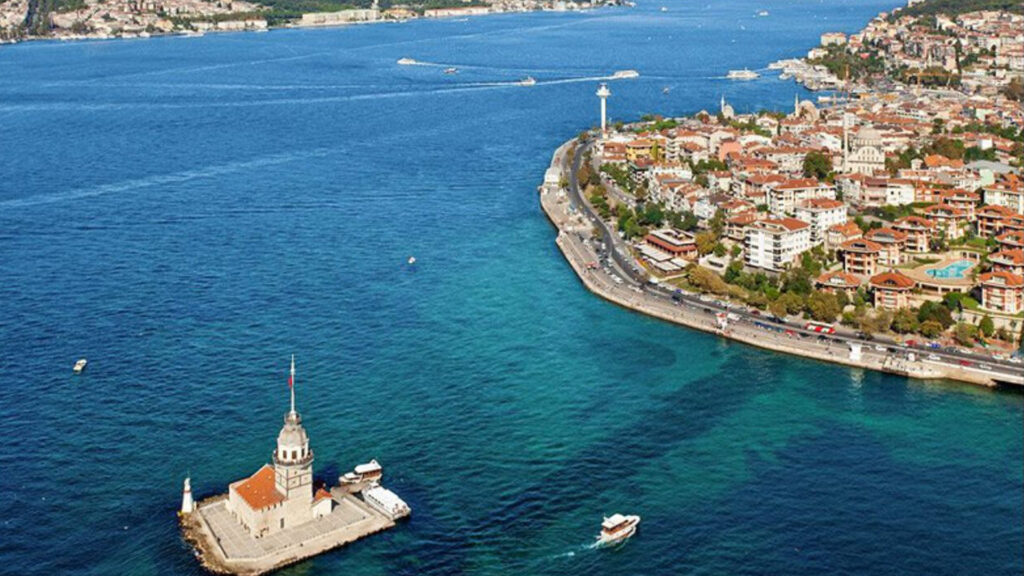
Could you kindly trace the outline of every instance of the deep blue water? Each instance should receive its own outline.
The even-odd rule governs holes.
[[[802,54],[826,30],[855,31],[892,0],[667,1],[663,4],[579,14],[533,14],[334,29],[83,43],[28,43],[0,50],[0,574],[197,574],[199,569],[176,533],[181,479],[190,471],[198,495],[212,495],[268,460],[287,402],[288,355],[298,355],[297,397],[325,480],[373,456],[384,464],[387,484],[410,502],[415,516],[400,528],[283,571],[287,574],[1019,574],[1022,570],[1022,395],[941,383],[922,383],[764,352],[631,314],[587,294],[560,257],[534,192],[556,145],[597,121],[596,76],[635,67],[642,78],[611,83],[610,115],[629,120],[647,112],[684,113],[715,107],[723,94],[740,110],[789,108],[798,87],[769,78],[742,84],[721,80],[726,70]],[[639,536],[615,551],[586,550],[604,514],[617,511],[643,515]],[[460,67],[448,77],[437,67],[398,67],[401,56]],[[538,78],[535,87],[501,85],[528,75]],[[73,378],[70,366],[84,355],[88,372]]]

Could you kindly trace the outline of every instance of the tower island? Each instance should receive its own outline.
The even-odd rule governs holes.
[[[399,497],[380,485],[382,471],[376,461],[358,466],[340,478],[338,486],[314,488],[313,471],[314,454],[300,416],[296,410],[294,382],[295,366],[293,356],[289,380],[291,402],[269,464],[265,464],[249,477],[230,483],[227,494],[220,494],[198,502],[193,501],[190,478],[185,479],[180,516],[183,535],[193,546],[203,566],[212,572],[242,575],[262,574],[316,555],[394,526],[396,521],[410,514],[410,509]]]

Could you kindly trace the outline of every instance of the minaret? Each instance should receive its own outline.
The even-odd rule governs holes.
[[[799,94],[795,94],[794,99],[794,117],[799,119],[800,115],[800,103]]]
[[[190,477],[186,477],[184,481],[182,503],[180,513],[183,515],[191,514],[194,510],[194,502],[190,486]]]
[[[606,102],[611,93],[606,84],[602,83],[596,93],[596,95],[600,98],[601,104],[601,127],[602,137],[607,137]]]
[[[296,499],[308,502],[312,501],[312,472],[313,452],[310,448],[307,434],[301,423],[301,417],[295,406],[295,370],[294,355],[292,358],[289,378],[290,398],[290,411],[285,414],[283,426],[277,440],[277,447],[273,455],[276,489],[289,500]]]

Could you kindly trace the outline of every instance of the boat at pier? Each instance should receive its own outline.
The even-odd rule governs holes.
[[[348,485],[362,483],[367,483],[378,484],[382,476],[382,466],[374,459],[368,463],[357,465],[352,472],[349,472],[339,477],[339,483],[343,485]]]
[[[756,72],[752,71],[748,69],[743,69],[741,70],[730,70],[727,75],[727,79],[738,80],[751,80],[759,78],[761,76]]]
[[[415,65],[419,63],[414,59],[405,57],[398,60],[397,59],[397,64],[402,65]]]
[[[362,491],[363,499],[367,504],[393,521],[411,515],[411,510],[407,504],[393,492],[381,486],[375,486]]]
[[[616,513],[609,517],[605,517],[603,520],[601,533],[596,537],[598,546],[607,546],[621,543],[634,535],[640,520],[640,516],[634,515],[624,515]]]
[[[638,71],[631,69],[625,70],[619,70],[614,72],[612,76],[613,79],[621,79],[636,78],[640,75]]]

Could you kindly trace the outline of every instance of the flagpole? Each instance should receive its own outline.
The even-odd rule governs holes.
[[[294,384],[295,370],[294,353],[291,359],[291,366],[289,382],[290,391],[291,399],[291,415],[294,416],[296,412],[295,411],[295,401]]]

